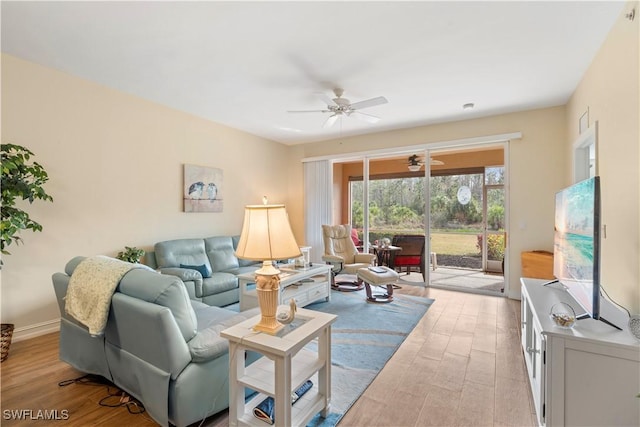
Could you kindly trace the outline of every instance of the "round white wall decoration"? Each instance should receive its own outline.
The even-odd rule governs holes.
[[[463,205],[465,205],[469,203],[471,199],[471,191],[469,187],[467,186],[460,186],[457,192],[457,198],[459,202]]]

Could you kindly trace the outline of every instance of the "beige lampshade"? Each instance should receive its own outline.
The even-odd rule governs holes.
[[[293,234],[284,205],[247,205],[245,209],[245,216],[242,230],[236,253],[237,258],[259,261],[289,259],[301,256],[301,252]]]

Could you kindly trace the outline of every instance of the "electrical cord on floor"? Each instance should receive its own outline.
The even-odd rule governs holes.
[[[86,374],[82,376],[72,379],[65,380],[58,383],[58,386],[62,387],[67,386],[72,384],[91,385],[108,385],[105,379],[99,376],[90,374]]]
[[[114,408],[119,407],[126,407],[129,413],[136,415],[144,413],[145,409],[141,402],[129,395],[125,392],[117,389],[113,393],[110,386],[106,389],[109,395],[103,398],[99,402],[100,406],[110,407]]]
[[[145,409],[142,403],[125,392],[112,385],[112,383],[100,376],[89,374],[79,377],[62,381],[58,383],[58,386],[63,387],[73,384],[100,386],[106,386],[108,396],[104,397],[98,402],[100,406],[111,407],[126,407],[129,413],[136,415],[144,413]]]

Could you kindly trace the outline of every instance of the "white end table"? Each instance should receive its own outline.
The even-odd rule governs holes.
[[[266,426],[265,422],[254,417],[252,409],[269,396],[274,397],[275,407],[274,421],[276,426],[305,426],[318,411],[326,418],[329,411],[331,395],[331,325],[337,319],[335,315],[299,308],[293,324],[287,325],[275,336],[260,332],[253,331],[252,327],[260,321],[260,314],[221,332],[221,336],[229,340],[230,367],[229,372],[230,403],[229,410],[229,426]],[[315,377],[313,387],[292,405],[290,395],[311,377]],[[255,351],[265,356],[245,368],[245,351]],[[245,386],[259,393],[249,401],[245,403]],[[303,348],[307,343],[317,338],[317,353]]]

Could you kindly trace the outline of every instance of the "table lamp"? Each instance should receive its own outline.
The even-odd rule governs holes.
[[[301,256],[301,252],[292,232],[284,205],[249,205],[245,207],[245,216],[241,234],[236,251],[236,256],[241,259],[263,261],[262,267],[255,272],[256,290],[261,313],[261,320],[252,329],[274,335],[283,325],[277,321],[276,316],[280,279],[279,275],[280,271],[274,266],[272,261],[293,258]]]

